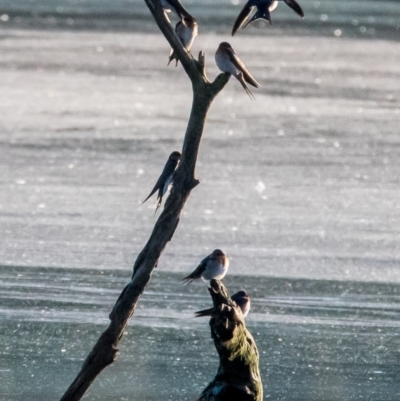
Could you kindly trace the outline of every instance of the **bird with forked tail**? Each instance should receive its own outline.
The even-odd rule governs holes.
[[[278,6],[278,0],[253,0],[249,0],[245,5],[239,14],[233,26],[232,33],[232,37],[240,29],[244,29],[246,26],[259,19],[263,19],[267,21],[272,25],[271,12]],[[279,1],[283,1],[299,15],[304,18],[304,13],[301,7],[296,0],[279,0]],[[257,11],[249,21],[248,19],[254,7],[256,7]]]
[[[215,249],[212,253],[202,260],[196,269],[189,275],[182,280],[188,284],[189,284],[193,281],[199,279],[203,279],[203,281],[211,280],[213,279],[220,280],[226,275],[229,265],[229,261],[225,254],[219,249]]]
[[[173,182],[173,178],[181,157],[181,153],[177,151],[173,151],[170,155],[159,178],[156,183],[154,187],[146,199],[142,203],[144,203],[158,190],[156,209],[155,213],[160,206],[163,198],[169,187]]]
[[[231,300],[235,302],[236,304],[240,309],[244,317],[246,317],[249,312],[250,308],[250,298],[246,291],[241,290],[231,296]],[[211,316],[214,310],[214,308],[210,308],[208,309],[207,309],[195,312],[195,317]]]
[[[197,21],[191,18],[185,17],[176,24],[175,31],[176,34],[180,40],[184,48],[189,52],[196,36],[198,35],[198,26]],[[168,65],[170,64],[172,60],[176,59],[176,67],[178,64],[179,60],[173,49],[171,49]]]
[[[254,96],[248,87],[246,83],[248,83],[254,87],[259,88],[260,86],[256,80],[254,79],[246,68],[244,64],[239,58],[230,44],[226,42],[221,42],[215,54],[215,60],[218,67],[222,72],[233,75],[241,84],[244,89],[251,99],[255,99]]]

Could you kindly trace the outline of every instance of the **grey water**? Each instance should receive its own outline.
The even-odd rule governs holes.
[[[182,287],[181,281],[213,248],[221,247],[232,261],[225,282],[231,293],[245,288],[252,297],[252,308],[246,322],[258,345],[265,400],[399,400],[400,214],[400,62],[399,39],[400,3],[396,1],[303,1],[306,17],[303,21],[282,3],[273,14],[274,25],[255,24],[231,38],[228,33],[242,2],[185,1],[200,23],[200,34],[193,47],[193,54],[205,49],[209,79],[218,75],[212,56],[219,42],[229,40],[262,87],[253,91],[257,101],[250,101],[237,81],[232,79],[210,108],[196,171],[201,184],[192,192],[173,240],[168,245],[121,342],[117,362],[103,372],[88,391],[87,400],[194,400],[215,374],[218,362],[206,319],[193,319],[193,312],[211,305],[204,282]],[[0,401],[59,399],[77,374],[87,354],[108,324],[108,314],[131,275],[132,264],[151,232],[155,220],[152,200],[142,205],[171,150],[180,150],[191,102],[190,83],[181,68],[167,67],[169,49],[141,1],[0,1],[0,356]]]
[[[400,396],[399,371],[400,285],[387,284],[232,276],[226,278],[226,285],[234,290],[242,288],[251,289],[252,309],[246,323],[257,342],[261,360],[260,366],[264,383],[265,399],[312,400],[395,400]],[[2,356],[0,366],[2,381],[1,395],[3,400],[58,399],[79,369],[83,360],[108,322],[107,316],[127,277],[119,272],[84,269],[29,268],[15,267],[1,274],[2,317],[1,330]],[[218,359],[210,337],[207,319],[193,317],[194,311],[210,305],[205,284],[182,287],[179,274],[157,272],[143,297],[121,343],[118,361],[100,376],[90,390],[88,399],[105,400],[117,399],[170,400],[195,399],[216,372]]]

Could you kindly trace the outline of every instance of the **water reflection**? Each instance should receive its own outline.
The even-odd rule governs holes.
[[[231,276],[224,281],[232,292],[245,288],[252,294],[252,309],[247,319],[247,325],[256,339],[261,356],[261,369],[265,390],[265,399],[310,400],[396,399],[400,392],[398,369],[400,286],[390,284],[358,283]],[[129,276],[129,272],[70,269],[1,268],[1,281],[2,298],[0,339],[3,346],[0,367],[3,399],[13,401],[30,399],[53,400],[59,398],[78,372],[83,360],[107,324],[108,313]],[[120,346],[120,354],[116,363],[102,374],[90,390],[90,399],[103,400],[147,399],[186,400],[195,398],[215,374],[218,361],[210,336],[207,318],[193,318],[193,311],[210,305],[205,285],[181,286],[179,274],[157,271],[143,298]]]

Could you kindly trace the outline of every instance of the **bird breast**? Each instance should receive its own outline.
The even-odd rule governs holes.
[[[170,174],[167,178],[164,184],[163,190],[163,194],[164,196],[167,191],[172,182],[173,176],[173,174]]]
[[[225,52],[221,51],[217,51],[216,55],[215,56],[215,60],[218,67],[221,71],[231,74],[235,76],[237,75],[238,71],[234,64],[231,61],[229,57]]]
[[[187,25],[181,24],[178,29],[177,33],[184,47],[189,51],[191,47],[196,36],[197,36],[198,30],[196,25],[192,28],[185,26]]]
[[[202,277],[204,280],[219,279],[223,278],[226,272],[226,270],[224,266],[217,260],[210,260],[207,264],[205,271],[203,272]]]

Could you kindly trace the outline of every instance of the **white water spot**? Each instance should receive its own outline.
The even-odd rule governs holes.
[[[0,16],[0,20],[3,22],[8,22],[10,18],[9,15],[5,14],[3,14]]]
[[[264,183],[263,182],[259,180],[257,183],[256,187],[255,185],[255,189],[260,195],[266,188],[266,187]]]
[[[26,180],[22,179],[19,179],[15,181],[16,183],[16,184],[20,185],[24,185],[26,184]]]

